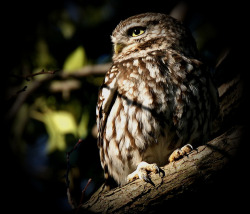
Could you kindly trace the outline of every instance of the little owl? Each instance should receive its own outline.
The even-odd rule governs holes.
[[[191,151],[192,147],[205,142],[208,138],[211,123],[212,109],[216,105],[217,93],[213,85],[206,67],[199,59],[195,42],[189,30],[179,21],[167,15],[158,13],[145,13],[128,18],[120,22],[113,32],[111,37],[114,47],[113,63],[106,75],[100,90],[97,108],[98,144],[100,152],[100,158],[107,184],[112,178],[119,186],[138,178],[153,184],[149,175],[150,171],[164,175],[164,171],[160,167],[181,157]]]

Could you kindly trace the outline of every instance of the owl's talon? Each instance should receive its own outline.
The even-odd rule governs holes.
[[[159,171],[160,172],[158,172],[160,177],[163,178],[165,175],[165,171],[158,167]],[[161,174],[162,174],[162,175],[161,176]]]
[[[193,148],[191,144],[187,144],[185,145],[180,149],[173,150],[175,151],[170,155],[169,160],[169,162],[172,162],[177,160],[183,157],[189,153],[193,150]]]
[[[144,180],[144,181],[153,185],[154,187],[155,185],[152,181],[150,177],[151,176],[147,174],[151,172],[152,172],[156,174],[157,172],[161,178],[165,176],[165,172],[155,164],[150,164],[145,162],[141,162],[137,167],[137,169],[132,173],[127,176],[127,181],[130,182],[135,180],[139,178],[140,179]]]
[[[148,175],[142,178],[145,182],[149,183],[155,187],[155,185],[152,181],[150,177]]]

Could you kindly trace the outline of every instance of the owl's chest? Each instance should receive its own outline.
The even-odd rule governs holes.
[[[169,123],[169,119],[171,112],[168,105],[169,97],[167,93],[167,85],[166,78],[161,75],[159,70],[151,66],[145,66],[143,67],[139,67],[139,69],[128,69],[129,65],[125,73],[119,77],[117,90],[118,92],[117,99],[114,105],[114,112],[119,111],[119,115],[122,115],[123,120],[119,120],[119,117],[115,119],[116,128],[120,127],[118,131],[118,137],[120,132],[127,130],[129,135],[133,137],[135,146],[144,150],[147,146],[158,142],[165,131],[169,129],[169,125],[171,125],[171,120]]]
[[[126,67],[123,67],[124,72],[123,73],[118,80],[118,93],[121,94],[123,99],[126,99],[129,104],[131,103],[135,105],[140,106],[145,109],[152,110],[158,113],[166,111],[168,108],[168,102],[172,99],[173,101],[173,96],[169,93],[167,79],[166,74],[159,70],[155,63],[143,63],[139,60],[133,62],[133,64],[129,63],[125,63]],[[134,67],[135,63],[138,67]]]

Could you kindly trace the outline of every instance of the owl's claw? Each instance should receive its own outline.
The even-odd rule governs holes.
[[[154,186],[156,185],[152,182],[152,181],[150,177],[147,175],[148,176],[143,176],[142,178],[145,182],[149,183]]]
[[[170,155],[169,160],[169,162],[172,162],[177,160],[181,158],[191,152],[193,149],[192,145],[188,144],[187,144],[180,149],[173,150],[175,151]]]
[[[160,172],[158,172],[160,177],[163,178],[165,175],[165,171],[158,167],[159,171]],[[161,176],[161,174],[162,174],[162,175]]]
[[[151,172],[158,173],[161,178],[165,176],[165,172],[155,164],[150,164],[145,162],[141,162],[137,167],[137,169],[132,173],[127,176],[127,181],[130,182],[131,182],[139,178],[140,179],[144,180],[144,181],[153,185],[154,187],[155,185],[152,181],[149,174]]]

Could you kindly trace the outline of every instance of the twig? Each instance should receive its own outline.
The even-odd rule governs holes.
[[[22,92],[26,91],[27,87],[28,86],[24,86],[21,90],[17,91],[16,94],[17,95]]]
[[[19,94],[26,91],[27,87],[28,86],[24,86],[23,88],[19,90],[14,94],[8,98],[7,102],[11,103]]]
[[[68,201],[72,208],[77,208],[76,212],[77,214],[83,203],[83,199],[84,199],[85,192],[90,183],[91,183],[92,179],[90,178],[87,183],[82,192],[81,198],[79,203],[77,207],[76,204],[76,203],[72,197],[70,190],[70,186],[69,173],[71,168],[70,161],[70,156],[73,151],[77,150],[79,145],[81,144],[83,140],[81,139],[79,139],[77,143],[75,145],[70,151],[66,153],[67,161],[67,169],[65,177],[66,182],[67,192]]]
[[[90,183],[91,183],[92,179],[90,178],[87,183],[84,189],[83,189],[80,201],[76,211],[77,214],[79,210],[80,209],[82,204],[83,204],[83,200],[84,198],[85,192]]]
[[[65,177],[67,192],[68,201],[72,208],[76,208],[76,207],[75,203],[76,204],[71,195],[70,190],[70,186],[69,173],[71,168],[70,161],[70,156],[73,151],[75,151],[83,140],[81,139],[78,140],[78,141],[72,149],[68,152],[66,154],[67,168]]]
[[[29,96],[31,94],[36,90],[43,85],[43,83],[52,79],[54,77],[51,75],[49,76],[47,76],[41,80],[35,80],[33,81],[29,84],[29,90],[26,91],[27,88],[28,86],[26,86],[21,90],[17,91],[16,94],[8,99],[7,102],[11,100],[13,103],[11,107],[7,113],[5,117],[6,120],[9,120],[13,118],[21,106]],[[32,74],[24,76],[20,76],[14,75],[13,76],[24,79],[29,82],[29,78],[39,75],[44,74],[54,74],[60,70],[49,71],[45,72],[43,69],[41,72],[39,72]],[[25,91],[27,92],[25,93],[20,93],[24,91]],[[13,102],[13,98],[15,98],[15,99]]]
[[[23,79],[27,81],[30,81],[30,77],[31,78],[38,75],[45,74],[49,74],[53,75],[60,70],[49,71],[45,71],[44,68],[42,71],[31,74],[30,74],[23,76],[13,74],[12,76],[18,78]]]

